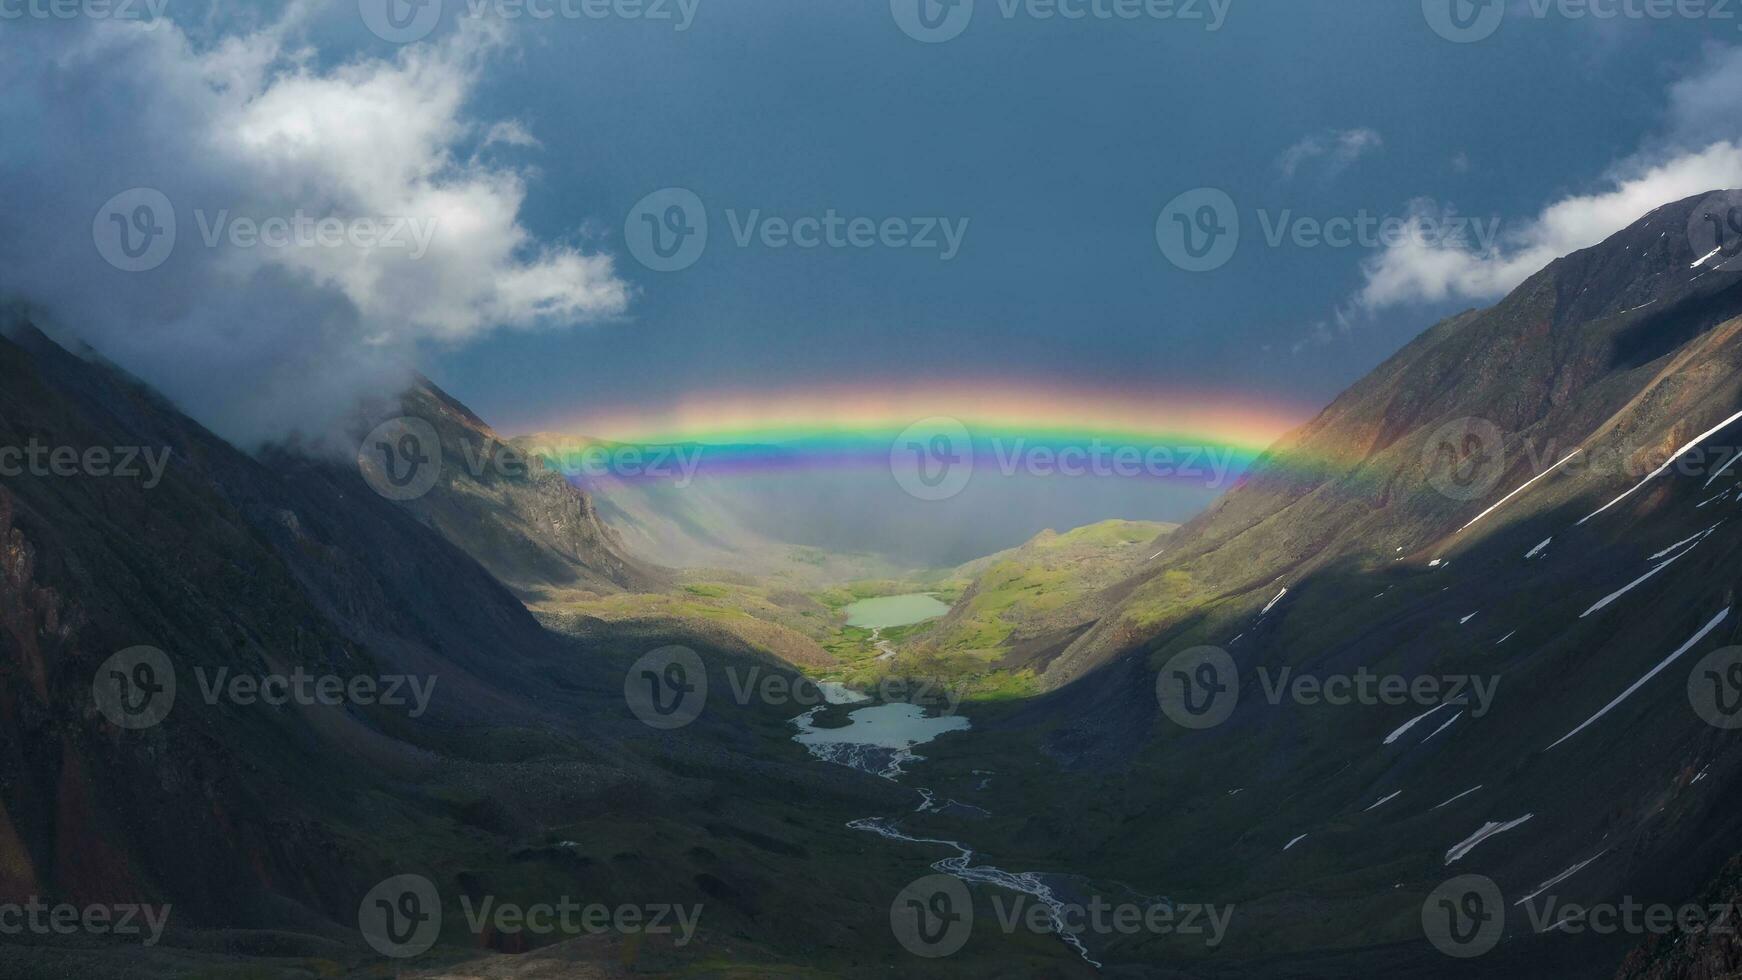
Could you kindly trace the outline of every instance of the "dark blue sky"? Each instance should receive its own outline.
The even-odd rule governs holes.
[[[1564,194],[1584,190],[1662,125],[1666,85],[1698,63],[1701,41],[1735,34],[1734,24],[1691,22],[1607,24],[1514,18],[1483,43],[1451,44],[1431,32],[1414,0],[1236,0],[1220,31],[1180,21],[1004,18],[990,0],[955,40],[922,45],[900,32],[886,3],[702,3],[687,32],[642,20],[519,22],[520,56],[491,66],[476,111],[519,118],[543,145],[524,154],[539,170],[522,221],[551,239],[588,228],[639,292],[625,321],[570,332],[505,335],[440,358],[436,373],[487,415],[511,425],[689,390],[917,375],[1066,378],[1268,391],[1319,404],[1434,320],[1468,302],[1391,307],[1301,348],[1361,284],[1362,248],[1269,248],[1252,227],[1228,266],[1198,275],[1171,267],[1154,242],[1157,211],[1179,192],[1205,184],[1227,189],[1249,220],[1255,207],[1321,217],[1406,213],[1409,200],[1425,196],[1480,216],[1522,221]],[[932,251],[737,248],[720,216],[727,209],[799,216],[833,209],[845,216],[951,216],[970,220],[960,255],[945,263]],[[706,203],[716,226],[701,261],[680,273],[651,273],[624,254],[622,219],[645,193],[668,186],[691,188]],[[1340,170],[1319,156],[1285,179],[1279,159],[1303,138],[1366,129],[1382,142]]]
[[[175,278],[195,268],[232,280],[226,251],[184,248],[158,273],[121,280],[90,253],[88,215],[119,189],[166,188],[176,208],[438,213],[444,195],[471,194],[470,213],[438,228],[437,259],[420,263],[313,250],[241,256],[280,275],[286,267],[357,307],[354,326],[335,316],[331,344],[365,361],[377,337],[421,348],[424,369],[506,431],[661,407],[718,390],[770,393],[928,381],[1154,392],[1164,405],[1188,390],[1314,409],[1441,316],[1487,302],[1553,254],[1592,243],[1664,200],[1742,181],[1742,63],[1736,15],[1662,20],[1569,18],[1550,0],[1518,0],[1473,44],[1447,40],[1427,13],[1473,0],[1215,0],[1226,20],[1210,30],[1210,0],[1139,0],[1062,0],[1084,18],[1042,17],[1061,0],[977,0],[958,37],[924,44],[902,28],[902,13],[940,0],[334,0],[325,4],[224,8],[216,23],[179,7],[171,14],[201,55],[189,63],[171,29],[128,47],[158,60],[132,83],[138,107],[102,124],[132,150],[119,156],[41,139],[41,171],[100,170],[65,203],[68,247],[110,284],[116,310],[84,310],[93,291],[79,282],[38,290],[89,324],[213,291]],[[1446,213],[1500,222],[1497,256],[1439,242],[1424,250],[1267,244],[1266,224]],[[1163,208],[1198,187],[1223,191],[1243,231],[1231,260],[1203,273],[1170,263],[1157,237],[1176,227]],[[700,258],[679,271],[657,272],[631,254],[644,198],[665,188],[682,188],[711,224]],[[871,247],[773,248],[784,228],[762,225],[740,246],[733,227],[751,215],[787,222],[835,215],[879,232]],[[124,324],[101,346],[198,409],[200,383],[176,376],[186,358]],[[398,45],[367,26],[388,5],[406,14],[443,10],[428,37]],[[222,152],[136,152],[153,131],[204,127]],[[576,249],[611,260],[579,277],[603,294],[548,288]],[[253,310],[300,322],[328,310],[236,296]],[[892,247],[937,223],[961,236],[951,248]],[[84,35],[72,25],[37,24],[25,30],[75,46]],[[654,1],[665,14],[694,13],[686,29],[644,15]],[[59,253],[38,243],[32,254],[50,281]],[[1112,9],[1173,11],[1173,18],[1093,16]],[[472,11],[499,29],[498,40],[479,45]],[[214,418],[248,392],[212,400]],[[573,14],[530,17],[524,3]],[[147,303],[118,289],[157,289]],[[1201,194],[1182,218],[1202,221]]]

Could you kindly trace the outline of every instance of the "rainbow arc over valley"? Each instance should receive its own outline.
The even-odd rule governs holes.
[[[1210,459],[1243,473],[1266,449],[1313,414],[1313,409],[1229,391],[1169,389],[1143,392],[1098,386],[1064,387],[1026,383],[941,381],[900,384],[823,385],[779,391],[727,390],[697,393],[665,406],[583,412],[539,426],[527,439],[530,448],[574,476],[634,477],[620,462],[682,447],[696,454],[698,474],[706,477],[857,468],[889,469],[893,453],[928,450],[945,431],[950,452],[973,455],[976,465],[1007,466],[1013,458],[1082,466],[1090,456],[1136,464],[1134,475],[1193,482],[1192,461]],[[602,469],[600,460],[619,461]]]

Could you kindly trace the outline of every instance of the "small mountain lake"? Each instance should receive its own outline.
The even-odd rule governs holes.
[[[958,714],[931,714],[922,706],[901,702],[886,702],[852,710],[847,716],[847,724],[841,727],[820,728],[812,720],[826,706],[818,706],[792,720],[799,731],[792,737],[819,759],[891,778],[899,777],[905,764],[915,759],[912,749],[947,732],[970,729],[970,719]],[[832,682],[819,684],[828,705],[850,705],[871,700],[864,695]]]
[[[949,606],[928,594],[907,594],[860,600],[845,607],[849,626],[875,629],[890,628],[912,624],[941,616],[948,612]]]
[[[929,741],[946,732],[969,729],[969,719],[959,715],[928,715],[925,709],[916,705],[898,702],[890,702],[851,711],[847,726],[836,728],[814,728],[808,714],[794,720],[800,731],[794,739],[804,745],[855,745],[892,749],[906,749]]]

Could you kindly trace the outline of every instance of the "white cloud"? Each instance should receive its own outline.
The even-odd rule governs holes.
[[[522,171],[481,161],[477,151],[493,144],[504,152],[537,146],[519,122],[471,120],[465,103],[487,59],[505,44],[501,30],[473,20],[442,41],[404,46],[392,60],[365,58],[320,71],[311,53],[287,45],[288,18],[268,28],[197,44],[174,25],[98,21],[0,34],[0,131],[30,136],[8,140],[0,161],[14,231],[0,241],[0,292],[23,298],[52,321],[165,391],[208,426],[240,443],[325,431],[363,396],[384,394],[405,381],[422,345],[464,343],[501,328],[565,327],[622,313],[630,295],[609,257],[534,238],[518,220],[527,189]],[[176,244],[166,263],[133,274],[109,267],[93,245],[93,217],[110,196],[138,185],[161,190],[176,210]],[[238,222],[300,217],[391,227],[396,222],[429,230],[427,249],[372,247],[366,242],[240,247],[223,231]]]
[[[1700,146],[1721,137],[1742,143],[1742,47],[1711,45],[1706,49],[1700,67],[1670,87],[1668,108],[1669,130],[1666,139],[1680,146]]]
[[[1383,138],[1375,131],[1366,127],[1346,130],[1331,130],[1307,136],[1284,151],[1276,164],[1286,179],[1293,179],[1302,168],[1310,164],[1315,165],[1326,180],[1334,178],[1363,156],[1383,147]]]
[[[1357,297],[1357,304],[1370,310],[1404,303],[1437,302],[1449,299],[1486,301],[1499,298],[1558,257],[1598,243],[1635,222],[1656,207],[1711,190],[1742,185],[1742,148],[1726,140],[1627,177],[1611,178],[1605,191],[1567,198],[1550,205],[1521,228],[1506,236],[1503,246],[1478,251],[1470,242],[1435,240],[1423,235],[1404,236],[1364,264],[1365,284]],[[1411,217],[1422,221],[1425,213],[1418,207]]]
[[[1367,311],[1402,304],[1455,300],[1489,301],[1499,298],[1560,256],[1596,244],[1627,227],[1659,206],[1709,191],[1742,186],[1742,48],[1712,48],[1700,68],[1670,88],[1666,134],[1652,141],[1657,149],[1641,153],[1612,167],[1595,191],[1559,199],[1510,232],[1497,247],[1480,249],[1464,241],[1427,241],[1416,235],[1395,243],[1363,264],[1365,283],[1352,304]]]

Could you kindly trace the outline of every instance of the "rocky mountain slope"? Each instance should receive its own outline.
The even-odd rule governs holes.
[[[1167,949],[1157,939],[1131,939],[1123,956],[1193,956],[1196,975],[1346,975],[1353,949],[1417,975],[1609,975],[1641,934],[1570,934],[1538,919],[1543,903],[1689,902],[1742,846],[1742,743],[1713,706],[1742,700],[1727,648],[1742,637],[1736,587],[1742,528],[1742,296],[1733,250],[1712,249],[1700,233],[1742,200],[1722,193],[1665,205],[1601,245],[1556,261],[1491,309],[1463,313],[1430,329],[1272,451],[1249,479],[1206,514],[1150,547],[1161,555],[1101,597],[1111,608],[1056,656],[1043,678],[1055,693],[1004,713],[1005,754],[968,750],[939,762],[941,771],[1011,765],[1010,744],[1028,742],[1063,766],[1062,788],[1017,778],[974,796],[968,779],[947,787],[998,813],[1031,801],[993,851],[1014,862],[1053,856],[1148,887],[1237,904],[1230,942],[1217,950]],[[1506,899],[1496,946],[1468,963],[1446,955],[1424,939],[1423,910],[1443,883],[1465,873],[1490,878]]]
[[[1705,195],[1660,208],[1600,245],[1555,261],[1493,307],[1456,316],[1428,330],[1266,454],[1243,484],[1176,534],[1156,542],[1161,558],[1127,585],[1130,594],[1087,636],[1063,652],[1048,681],[1055,687],[1125,652],[1178,621],[1169,610],[1242,600],[1261,608],[1282,586],[1347,561],[1378,568],[1400,556],[1413,568],[1503,525],[1574,499],[1594,498],[1650,470],[1691,438],[1741,407],[1736,398],[1737,315],[1742,313],[1733,261],[1696,252],[1705,213],[1731,206]],[[1534,485],[1529,495],[1472,533],[1458,533],[1470,519],[1574,450],[1583,456]],[[1447,452],[1482,447],[1465,485],[1441,491],[1451,477],[1436,473]]]
[[[673,578],[663,568],[630,556],[619,535],[602,520],[591,497],[577,491],[555,466],[499,437],[484,421],[424,378],[393,407],[377,414],[396,412],[429,424],[442,442],[440,475],[429,491],[403,502],[418,516],[483,564],[492,574],[526,600],[535,601],[560,591],[606,594],[628,591],[651,591],[668,586]]]
[[[461,469],[419,499],[392,500],[373,489],[356,462],[272,450],[253,457],[226,445],[150,391],[91,357],[75,357],[25,324],[0,335],[0,448],[0,513],[0,903],[153,904],[172,909],[160,942],[24,931],[0,946],[0,976],[364,976],[382,971],[515,970],[497,954],[556,944],[573,973],[679,968],[702,958],[735,970],[799,961],[886,971],[908,958],[887,936],[888,897],[924,869],[923,855],[871,848],[844,824],[855,816],[914,805],[913,792],[864,774],[818,764],[789,739],[794,701],[731,695],[741,677],[793,676],[764,653],[698,645],[714,696],[690,726],[662,732],[640,722],[624,700],[630,665],[669,637],[595,632],[582,640],[545,629],[490,571],[438,530],[445,530],[525,590],[577,579],[620,588],[643,574],[589,524],[586,498],[538,477],[475,478]],[[695,943],[680,948],[658,937],[537,935],[470,926],[461,899],[699,905],[704,909]],[[433,948],[411,960],[386,960],[358,932],[370,889],[401,873],[429,878],[443,911]],[[449,462],[451,432],[487,439],[489,431],[456,404],[433,405]]]

